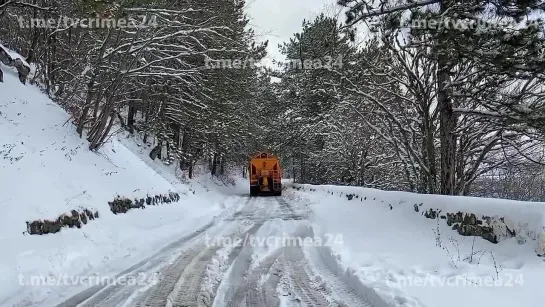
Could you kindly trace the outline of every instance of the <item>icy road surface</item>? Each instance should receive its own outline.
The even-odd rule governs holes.
[[[140,276],[157,276],[152,283],[121,283],[116,285],[96,286],[88,289],[61,303],[56,307],[113,307],[117,306],[134,307],[176,307],[197,306],[201,307],[320,306],[346,306],[383,307],[387,306],[374,292],[363,285],[356,279],[344,274],[327,246],[333,238],[315,238],[308,219],[309,210],[290,203],[281,197],[240,197],[240,203],[234,213],[227,213],[192,234],[178,240],[148,259],[142,261],[121,274],[125,280],[139,280]]]

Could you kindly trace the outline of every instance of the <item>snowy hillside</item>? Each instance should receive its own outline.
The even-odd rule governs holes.
[[[545,258],[535,255],[544,249],[545,204],[481,198],[423,195],[401,192],[389,192],[372,189],[352,187],[301,185],[295,183],[286,196],[294,202],[310,204],[314,212],[313,224],[314,232],[332,240],[332,259],[338,259],[348,274],[358,277],[365,285],[374,289],[393,306],[441,306],[445,307],[490,305],[495,306],[535,306],[545,302],[545,294],[541,290],[545,273]],[[480,219],[482,215],[490,216],[496,232],[502,232],[500,218],[504,216],[505,224],[517,234],[512,237],[499,238],[499,244],[494,244],[476,236],[460,236],[440,215],[459,212],[473,213]],[[429,208],[443,210],[435,219],[426,218],[423,214]]]
[[[209,222],[212,217],[221,210],[220,203],[228,207],[230,199],[213,189],[207,192],[203,186],[194,181],[186,185],[174,182],[174,176],[161,176],[121,143],[113,139],[97,153],[89,152],[86,140],[80,139],[69,122],[69,116],[35,87],[21,84],[14,69],[3,66],[4,81],[0,86],[0,244],[4,247],[0,260],[0,306],[7,306],[24,298],[22,306],[59,294],[70,295],[59,287],[22,287],[20,279],[26,280],[34,275],[82,274],[86,272],[99,272],[116,273],[175,239],[182,233],[188,233]],[[45,219],[54,220],[63,214],[84,208],[98,212],[99,218],[89,221],[80,228],[62,228],[60,232],[43,236],[26,234],[28,221]],[[141,198],[170,192],[180,193],[180,202],[148,207],[144,210],[131,210],[126,214],[114,215],[107,204],[119,195],[130,199]]]

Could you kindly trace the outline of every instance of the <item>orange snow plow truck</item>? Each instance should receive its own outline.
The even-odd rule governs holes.
[[[249,167],[250,189],[250,195],[255,196],[267,194],[270,195],[281,196],[282,188],[281,182],[282,172],[279,159],[277,156],[263,152],[256,155],[250,160]]]

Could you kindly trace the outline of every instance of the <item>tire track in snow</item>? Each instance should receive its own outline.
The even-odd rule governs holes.
[[[222,282],[229,277],[233,279],[232,269],[230,270],[234,265],[236,260],[245,259],[249,267],[251,252],[249,255],[247,252],[245,256],[241,256],[242,251],[246,249],[243,244],[239,244],[233,248],[233,249],[229,254],[226,266],[227,268],[226,272],[222,272],[222,277],[219,282],[214,285],[213,293],[211,295],[211,299],[207,299],[211,302],[205,306],[213,306],[218,293],[218,289],[220,288]],[[244,234],[244,236],[248,235],[249,236],[255,234],[263,224],[263,221],[258,221],[253,227]]]
[[[383,302],[373,290],[364,286],[355,274],[350,271],[341,272],[340,266],[328,248],[324,247],[313,247],[309,252],[312,266],[316,275],[321,279],[327,281],[326,286],[329,291],[340,306],[376,307],[390,307],[384,302]]]
[[[56,307],[70,307],[79,306],[83,307],[106,306],[117,306],[127,300],[141,285],[131,285],[115,284],[113,285],[100,285],[89,288],[73,296],[67,300],[57,305]],[[148,275],[150,271],[155,270],[160,267],[171,257],[171,253],[182,246],[201,235],[213,226],[215,222],[211,222],[195,232],[166,246],[154,255],[134,265],[114,277],[118,280],[122,277],[126,277],[126,281],[130,279],[140,281],[139,275],[142,274]]]
[[[245,246],[231,266],[228,276],[222,280],[219,289],[225,288],[222,301],[216,301],[216,306],[241,306],[246,298],[246,305],[251,306],[278,306],[279,302],[276,289],[279,279],[277,269],[273,272],[261,287],[262,291],[258,291],[258,285],[260,277],[266,275],[270,270],[278,257],[282,252],[281,248],[275,251],[260,262],[256,268],[250,269],[252,261],[253,246]],[[254,214],[262,223],[273,218],[280,218],[287,213],[288,215],[292,212],[288,205],[281,206],[278,197],[263,197],[259,203],[261,208],[256,210]]]
[[[138,298],[135,307],[161,306],[176,307],[182,307],[191,306],[200,307],[209,306],[213,303],[214,297],[208,298],[206,293],[202,290],[202,286],[207,270],[209,264],[220,249],[225,246],[205,243],[200,243],[190,249],[172,265],[165,270],[165,276],[160,282]],[[242,232],[242,236],[253,234],[261,227],[262,223],[256,223],[249,230]],[[242,210],[251,210],[254,202],[250,198]],[[228,242],[235,242],[235,237],[241,236],[241,233],[235,233],[229,236],[232,239]],[[239,253],[241,249],[235,248],[233,253]]]
[[[207,272],[206,270],[208,265],[216,254],[223,246],[219,246],[210,248],[194,259],[186,268],[180,278],[173,292],[169,297],[173,307],[183,307],[190,306],[207,307],[212,306],[215,298],[215,293],[219,285],[215,285],[213,293],[209,293],[210,297],[201,288],[205,276]],[[227,266],[230,266],[232,262],[238,255],[242,249],[242,245],[237,245],[230,254]],[[263,224],[258,222],[248,230],[242,234],[243,237],[254,234]]]
[[[280,271],[278,267],[279,262],[277,257],[275,261],[267,272],[262,272],[262,276],[267,278],[262,284],[258,284],[250,287],[248,297],[250,298],[246,300],[246,306],[259,306],[274,307],[279,306],[280,302],[278,298],[277,288],[280,278]],[[253,302],[253,304],[251,305],[248,304]]]
[[[191,262],[203,249],[204,245],[199,244],[186,251],[171,265],[165,270],[165,274],[161,276],[160,281],[149,290],[144,293],[138,298],[134,305],[136,307],[167,306],[168,297],[174,289],[184,270]]]
[[[311,266],[318,277],[323,280],[327,281],[326,286],[339,305],[343,306],[374,307],[392,307],[377,294],[375,290],[363,284],[353,269],[344,269],[338,262],[332,252],[330,247],[323,246],[321,247],[311,247],[307,249],[307,253]],[[313,234],[311,229],[311,236]]]
[[[119,280],[122,277],[126,277],[126,280],[132,280],[143,281],[138,275],[143,274],[149,277],[156,272],[161,271],[166,265],[167,261],[171,258],[173,254],[182,249],[193,241],[197,241],[206,232],[211,230],[219,220],[237,213],[233,211],[234,206],[231,206],[223,211],[210,222],[191,234],[183,237],[169,244],[152,256],[141,261],[115,276],[115,280]],[[147,286],[139,285],[131,285],[127,284],[98,285],[84,290],[78,293],[56,306],[57,307],[72,307],[77,306],[81,307],[108,306],[121,306],[135,294],[135,292],[141,290]],[[249,206],[251,199],[249,198],[240,204],[238,208]]]
[[[290,287],[297,295],[300,301],[306,306],[314,306],[318,307],[323,306],[330,306],[329,302],[326,298],[327,293],[326,293],[325,289],[317,287],[305,270],[306,262],[301,246],[285,247],[286,271],[290,283]]]
[[[317,247],[313,246],[303,249],[303,247],[286,247],[286,274],[291,286],[290,289],[299,294],[302,302],[308,306],[346,306],[369,307],[391,307],[372,288],[365,286],[357,276],[353,270],[344,270],[333,255],[330,247]],[[301,228],[299,236],[314,238],[314,233],[312,227]],[[293,208],[283,199],[279,199],[280,205],[287,207],[294,212]],[[323,237],[323,242],[328,242]]]
[[[280,197],[276,197],[276,200],[280,206],[280,210],[283,211],[278,217],[283,219],[284,220],[304,220],[308,219],[308,214],[298,213],[296,211],[284,198]]]
[[[226,306],[229,307],[241,307],[244,301],[246,302],[245,306],[250,307],[262,307],[267,306],[267,299],[259,293],[258,289],[257,289],[260,277],[267,274],[282,251],[278,249],[261,261],[257,267],[249,271],[243,281],[237,288],[232,298],[230,298]]]
[[[249,269],[252,261],[253,247],[251,246],[245,246],[241,245],[237,246],[229,256],[229,267],[224,277],[216,287],[215,299],[212,306],[220,305],[223,306],[234,296],[239,285],[244,281],[245,275]],[[240,214],[236,215],[237,219],[249,219],[256,222],[255,229],[253,229],[248,233],[254,235],[267,219],[259,218],[256,219],[256,214],[264,209],[263,204],[259,203],[265,202],[262,198],[259,202],[257,197],[250,197],[251,201],[242,209]]]
[[[212,248],[205,249],[194,258],[185,268],[174,288],[174,289],[167,299],[170,304],[169,306],[177,307],[196,306],[207,306],[200,296],[200,288],[203,281],[207,265],[216,253],[221,247],[214,247]]]

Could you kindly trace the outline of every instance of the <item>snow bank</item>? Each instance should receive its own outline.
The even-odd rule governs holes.
[[[62,286],[27,285],[32,276],[91,275],[112,276],[140,260],[151,255],[163,246],[211,221],[213,217],[238,202],[238,195],[226,195],[207,179],[190,181],[183,185],[166,169],[159,175],[151,166],[160,167],[158,163],[150,160],[145,162],[120,142],[114,138],[97,153],[89,152],[87,140],[79,138],[64,111],[33,86],[20,84],[15,71],[7,69],[0,87],[0,242],[3,247],[0,257],[0,306],[51,306],[58,297],[67,297],[81,290],[82,286]],[[60,215],[81,207],[99,211],[99,218],[90,221],[81,228],[63,228],[59,233],[46,235],[25,235],[27,221],[39,219],[55,219]],[[132,210],[125,214],[115,215],[111,213],[108,203],[118,195],[132,199],[158,194],[165,194],[171,191],[179,193],[181,200],[177,203],[165,204],[140,210]]]
[[[441,211],[440,215],[459,212],[476,215],[477,218],[490,217],[491,225],[498,236],[498,241],[510,238],[508,230],[515,232],[518,241],[522,242],[529,241],[534,245],[538,254],[544,254],[545,246],[541,238],[545,237],[545,203],[537,202],[528,202],[500,199],[458,196],[428,195],[396,191],[384,191],[375,189],[356,187],[345,187],[329,185],[316,186],[293,184],[294,187],[299,187],[324,193],[332,193],[337,196],[347,199],[347,195],[351,195],[355,198],[363,198],[395,208],[409,209],[415,214],[423,215],[427,210]],[[415,205],[418,206],[418,213],[415,212]]]
[[[284,194],[294,202],[310,204],[314,213],[312,217],[314,233],[326,237],[343,238],[330,247],[333,255],[347,275],[356,275],[364,285],[372,289],[392,306],[414,307],[427,306],[440,306],[444,307],[489,305],[496,306],[533,306],[538,302],[545,302],[545,293],[541,290],[545,276],[545,262],[535,252],[538,242],[529,238],[532,232],[538,240],[542,240],[544,204],[492,199],[423,195],[401,192],[391,192],[355,187],[319,186],[292,184],[301,190],[288,189]],[[430,219],[422,216],[422,212],[429,208],[452,212],[470,212],[481,215],[504,217],[516,225],[518,230],[526,229],[529,236],[525,243],[517,238],[503,238],[497,245],[478,237],[462,237],[441,219]],[[419,203],[424,210],[415,213],[414,205]]]

